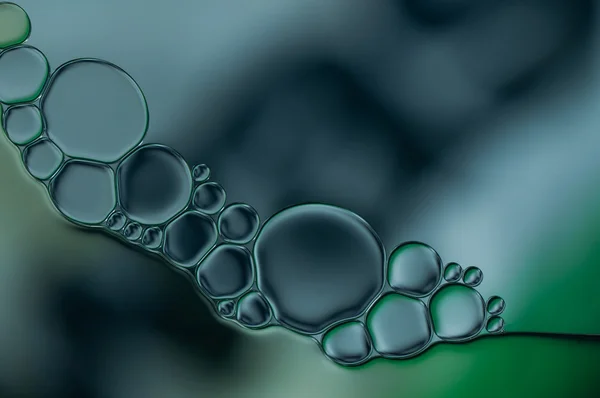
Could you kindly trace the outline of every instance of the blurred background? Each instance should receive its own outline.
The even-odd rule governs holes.
[[[117,64],[133,76],[147,96],[151,122],[146,141],[170,145],[190,162],[210,165],[213,179],[225,187],[230,202],[243,201],[255,207],[263,220],[287,206],[309,200],[344,206],[365,218],[379,234],[388,251],[405,240],[421,240],[433,246],[445,260],[481,267],[486,277],[478,289],[485,298],[497,293],[507,301],[507,331],[600,334],[600,266],[600,53],[599,8],[594,0],[255,0],[251,1],[179,0],[171,3],[136,0],[17,1],[31,17],[32,33],[28,42],[45,53],[53,69],[75,57],[98,57]],[[0,145],[0,397],[128,398],[245,397],[595,397],[599,386],[596,369],[600,343],[584,339],[514,336],[480,339],[468,344],[437,346],[409,361],[376,360],[358,369],[340,368],[326,359],[312,341],[278,329],[251,333],[220,323],[189,281],[165,264],[105,236],[69,225],[52,207],[44,189],[27,176],[17,152],[3,135]]]

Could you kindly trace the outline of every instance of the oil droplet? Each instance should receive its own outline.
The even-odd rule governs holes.
[[[487,324],[486,330],[490,333],[499,333],[503,331],[504,325],[504,321],[501,317],[495,316],[490,318]]]
[[[159,248],[162,242],[163,234],[162,230],[157,227],[152,227],[147,229],[146,229],[143,235],[142,240],[142,244],[146,247],[150,249],[155,249]]]
[[[502,313],[504,311],[505,307],[505,302],[502,298],[497,296],[493,296],[488,300],[487,307],[487,311],[492,315],[498,315]]]
[[[165,231],[164,254],[174,263],[183,267],[192,267],[202,259],[209,250],[213,247],[217,240],[217,231],[213,220],[206,216],[194,211],[189,211],[184,213],[167,225]]]
[[[7,109],[4,128],[8,137],[14,144],[21,145],[29,143],[39,137],[43,130],[43,125],[42,116],[38,108],[32,105],[25,106],[17,106]]]
[[[235,307],[235,303],[231,300],[225,300],[218,303],[218,313],[222,316],[228,318],[233,316],[234,315]]]
[[[417,242],[408,242],[397,247],[390,256],[388,267],[388,280],[392,288],[397,291],[406,294],[416,296],[423,296],[429,294],[437,285],[441,275],[442,262],[440,257],[434,249],[425,244]]]
[[[478,285],[482,282],[483,278],[483,274],[481,270],[479,268],[475,267],[470,267],[465,270],[465,272],[463,278],[464,283],[470,286],[474,287]]]
[[[365,310],[382,288],[385,254],[383,246],[373,229],[361,218],[348,210],[324,204],[304,204],[288,208],[276,214],[265,223],[256,240],[254,251],[258,286],[272,306],[277,319],[287,327],[298,332],[311,334],[319,332],[336,322],[356,316]]]
[[[23,163],[30,174],[34,177],[40,180],[46,180],[52,176],[60,166],[63,160],[63,154],[50,140],[42,139],[28,146],[23,152]]]
[[[50,183],[50,195],[54,204],[63,215],[73,221],[85,224],[94,224],[102,222],[114,208],[116,204],[116,198],[114,184],[114,175],[112,169],[101,164],[84,161],[74,160],[66,163]]]
[[[124,226],[127,220],[125,216],[120,212],[117,211],[112,214],[111,215],[107,220],[106,222],[106,226],[110,229],[114,231],[118,231],[122,229]]]
[[[49,65],[44,55],[38,50],[30,46],[19,46],[7,50],[0,54],[0,102],[7,104],[13,104],[29,102],[35,99],[40,95],[48,77],[49,71]]]
[[[210,183],[205,183],[197,187],[194,193],[193,199],[193,203],[196,208],[206,214],[214,214],[221,210],[225,204],[226,198],[225,190],[217,183],[212,182]]]
[[[430,302],[430,309],[434,327],[436,333],[440,338],[450,341],[458,341],[468,339],[479,333],[484,324],[485,318],[485,307],[483,299],[476,290],[466,286],[457,284],[445,286],[435,293]]]
[[[260,220],[256,210],[247,204],[237,203],[226,207],[221,213],[218,220],[218,228],[221,235],[226,241],[239,244],[245,244],[252,240],[258,231]]]
[[[31,26],[30,20],[26,12],[16,4],[4,2],[5,3],[0,3],[0,48],[4,48],[19,44],[25,41],[30,36]]]
[[[250,292],[241,298],[238,303],[237,314],[237,321],[244,326],[251,328],[258,328],[266,325],[271,320],[271,311],[267,303],[260,293],[256,292]]]
[[[425,349],[431,339],[432,331],[426,307],[421,301],[399,294],[388,294],[377,301],[367,316],[367,327],[372,338],[375,349],[385,357],[394,358],[412,356]]]
[[[455,282],[459,281],[462,275],[462,268],[459,264],[455,263],[450,263],[446,265],[444,272],[444,279],[449,282]]]
[[[199,164],[194,167],[192,173],[193,179],[197,182],[203,182],[209,179],[210,175],[210,168],[205,164]]]
[[[142,227],[138,224],[134,222],[130,222],[123,230],[123,234],[127,239],[131,241],[135,241],[139,239],[142,233]]]
[[[161,145],[151,144],[140,147],[124,159],[117,169],[117,189],[120,203],[125,214],[131,219],[144,224],[161,224],[169,220],[186,207],[190,199],[192,187],[192,180],[190,171],[185,161],[180,154],[168,147]]]
[[[359,364],[365,361],[368,357],[371,351],[371,344],[364,326],[358,322],[349,322],[335,327],[324,335],[322,346],[326,355],[339,364],[349,366]]]
[[[203,290],[212,298],[228,298],[237,296],[250,287],[253,281],[254,271],[253,273],[252,255],[246,248],[239,246],[224,244],[217,247],[210,252],[205,259],[201,262],[197,272],[197,280]]]
[[[146,132],[148,123],[148,113],[146,101],[141,90],[134,80],[123,70],[115,65],[98,59],[80,59],[67,62],[59,67],[52,75],[48,88],[42,97],[42,111],[46,117],[48,135],[66,155],[108,163],[119,159],[141,142]]]

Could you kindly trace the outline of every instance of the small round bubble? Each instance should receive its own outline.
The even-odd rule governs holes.
[[[49,66],[45,56],[38,50],[29,46],[22,46],[9,49],[0,54],[0,102],[7,104],[15,104],[28,102],[34,100],[40,95],[48,77],[49,71]]]
[[[161,246],[162,241],[163,233],[161,229],[157,227],[152,227],[147,229],[146,229],[143,235],[142,240],[142,244],[146,247],[150,249],[155,249]]]
[[[200,165],[196,165],[193,169],[192,174],[193,179],[197,182],[203,182],[209,179],[210,175],[210,168],[205,164],[198,164]]]
[[[19,44],[25,41],[29,36],[31,29],[31,25],[30,20],[26,12],[22,8],[15,4],[8,2],[2,2],[0,5],[0,49]]]
[[[256,211],[250,206],[246,204],[236,203],[228,206],[220,213],[218,221],[218,228],[221,235],[225,240],[232,243],[243,244],[247,243],[252,240],[258,231],[260,223],[260,219]]]
[[[200,185],[195,189],[193,197],[193,205],[200,211],[207,214],[214,214],[220,211],[223,207],[226,201],[226,194],[224,189],[217,183],[211,182],[209,183],[205,183]]]
[[[479,268],[475,267],[470,267],[465,270],[465,272],[463,278],[463,280],[466,285],[474,287],[479,285],[482,282],[483,278],[483,274],[481,270]]]
[[[142,227],[138,224],[134,222],[133,222],[131,223],[130,223],[124,228],[122,232],[125,237],[129,240],[131,241],[135,241],[139,239],[142,233]]]
[[[492,315],[498,315],[502,313],[504,311],[505,307],[505,302],[502,298],[497,296],[493,296],[488,300],[487,307],[487,311]]]
[[[40,180],[46,180],[52,176],[60,166],[63,160],[63,154],[50,140],[44,139],[35,142],[23,150],[23,163],[30,174],[34,177]]]
[[[220,302],[219,302],[217,310],[220,315],[228,318],[233,316],[235,311],[235,304],[233,300],[225,300]]]
[[[165,229],[165,233],[163,250],[165,255],[169,260],[178,265],[184,267],[192,267],[202,259],[216,243],[218,238],[216,226],[213,220],[207,216],[195,211],[189,211],[184,213],[168,224]]]
[[[106,222],[106,226],[110,229],[114,231],[118,231],[122,229],[124,226],[127,220],[125,216],[120,212],[114,212],[114,213],[110,215]]]
[[[492,317],[488,321],[486,328],[489,333],[500,333],[503,331],[504,327],[504,322],[503,318],[496,316]]]
[[[443,287],[433,295],[429,305],[432,319],[435,331],[440,338],[450,341],[459,341],[468,339],[478,334],[484,325],[485,319],[485,304],[482,298],[476,290],[470,287],[458,284],[451,284]]]
[[[344,365],[355,365],[365,361],[368,357],[371,351],[371,343],[367,333],[363,325],[358,322],[349,322],[335,327],[325,334],[322,344],[323,350],[327,356],[337,363]]]
[[[271,320],[271,311],[269,305],[259,292],[250,292],[241,298],[238,303],[237,314],[237,320],[242,325],[249,328],[259,328],[264,326]]]
[[[35,106],[31,105],[25,106],[16,106],[11,108],[6,112],[6,116],[4,120],[4,128],[8,137],[14,144],[21,145],[27,144],[39,137],[43,130],[43,123],[42,116],[39,109]]]
[[[388,281],[391,287],[398,292],[415,296],[423,296],[429,294],[437,285],[441,275],[442,260],[434,249],[427,245],[419,242],[409,242],[399,246],[391,253],[388,264]]]
[[[446,265],[444,272],[444,279],[449,282],[455,282],[459,281],[462,275],[462,268],[459,264],[455,263],[450,263]]]

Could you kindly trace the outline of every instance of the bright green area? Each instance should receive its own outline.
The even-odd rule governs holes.
[[[28,16],[24,10],[15,4],[11,3],[0,3],[0,48],[4,48],[22,43],[28,38],[31,30],[31,24]]]

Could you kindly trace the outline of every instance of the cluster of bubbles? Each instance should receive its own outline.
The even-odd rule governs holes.
[[[407,242],[394,249],[388,259],[378,236],[365,220],[348,210],[325,204],[300,204],[280,211],[261,225],[258,213],[246,203],[227,203],[225,188],[212,180],[209,166],[201,164],[190,167],[179,153],[164,145],[143,143],[149,120],[147,105],[140,87],[122,68],[99,59],[76,59],[59,66],[51,73],[47,58],[38,49],[23,44],[29,31],[0,38],[0,102],[3,106],[3,128],[9,140],[20,150],[25,169],[47,188],[53,204],[64,217],[79,225],[100,229],[160,257],[192,277],[196,285],[220,317],[252,330],[276,325],[313,338],[328,357],[340,365],[358,365],[377,357],[408,358],[417,355],[436,342],[468,342],[483,333],[503,333],[504,299],[494,296],[486,302],[475,289],[484,279],[481,270],[472,266],[464,271],[458,263],[443,265],[440,257],[431,247],[419,242]],[[0,3],[0,21],[8,16],[28,19],[24,11],[12,3]]]

